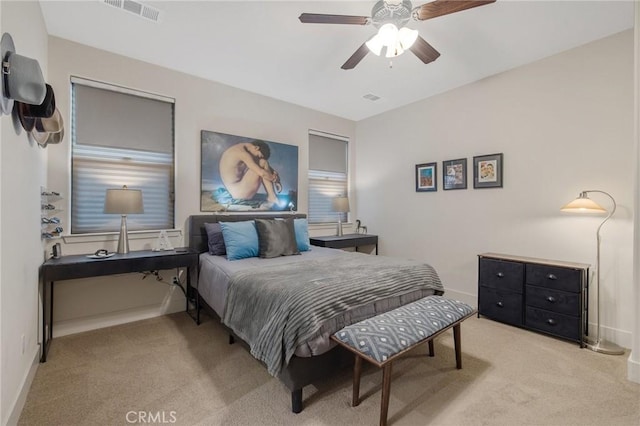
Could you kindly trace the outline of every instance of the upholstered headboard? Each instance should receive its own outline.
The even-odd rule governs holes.
[[[200,252],[204,252],[208,250],[208,244],[207,235],[204,224],[206,223],[225,222],[233,222],[257,219],[290,218],[290,217],[299,218],[306,218],[306,214],[301,213],[275,214],[262,213],[256,214],[231,214],[227,213],[215,214],[193,215],[188,218],[187,227],[187,246]]]

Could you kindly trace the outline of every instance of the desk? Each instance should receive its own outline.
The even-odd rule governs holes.
[[[199,255],[195,250],[186,248],[166,251],[132,251],[127,254],[116,254],[108,258],[100,259],[95,259],[82,255],[63,256],[56,259],[52,258],[46,261],[41,265],[40,272],[43,284],[42,293],[43,314],[42,319],[42,345],[41,362],[46,362],[47,354],[53,333],[53,312],[54,282],[56,281],[149,271],[163,270],[184,267],[188,268],[186,284],[186,289],[179,284],[176,285],[185,293],[187,313],[189,309],[189,301],[191,293],[191,280],[197,283],[197,274]],[[195,304],[197,310],[197,295],[194,295]]]
[[[378,255],[378,236],[369,234],[345,234],[342,236],[330,236],[310,237],[310,244],[316,246],[340,249],[354,247],[357,252],[358,246],[375,245],[375,254]]]

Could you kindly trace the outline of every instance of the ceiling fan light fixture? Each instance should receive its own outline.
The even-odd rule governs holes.
[[[398,35],[399,44],[401,45],[402,49],[407,50],[413,45],[416,40],[418,36],[418,31],[410,29],[406,27],[404,27],[399,30]]]
[[[398,42],[393,46],[387,46],[386,53],[385,57],[386,56],[387,58],[391,58],[399,56],[404,53],[404,50],[399,42]]]
[[[375,34],[370,40],[365,43],[371,52],[377,56],[380,56],[383,46],[384,46],[381,39],[378,34]]]
[[[394,24],[388,23],[379,28],[377,36],[380,38],[382,45],[389,47],[395,45],[397,41],[398,37],[398,29]]]

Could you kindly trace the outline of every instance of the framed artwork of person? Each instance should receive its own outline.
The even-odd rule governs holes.
[[[298,147],[260,139],[201,130],[201,211],[297,211],[298,177]]]

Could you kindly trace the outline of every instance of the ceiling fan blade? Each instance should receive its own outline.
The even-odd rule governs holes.
[[[345,70],[353,69],[367,54],[369,51],[369,49],[364,42],[349,59],[343,64],[341,68]]]
[[[469,1],[461,0],[435,0],[435,1],[428,3],[414,9],[414,13],[413,16],[418,20],[425,20],[457,12],[476,7],[492,3],[493,3],[497,0],[467,0]]]
[[[440,55],[440,53],[432,47],[429,43],[425,41],[422,37],[418,36],[418,37],[410,48],[410,49],[423,63],[427,64],[436,60]]]
[[[339,24],[366,25],[370,23],[371,19],[370,17],[360,16],[338,15],[319,14],[307,13],[303,13],[299,16],[299,20],[303,23]]]

